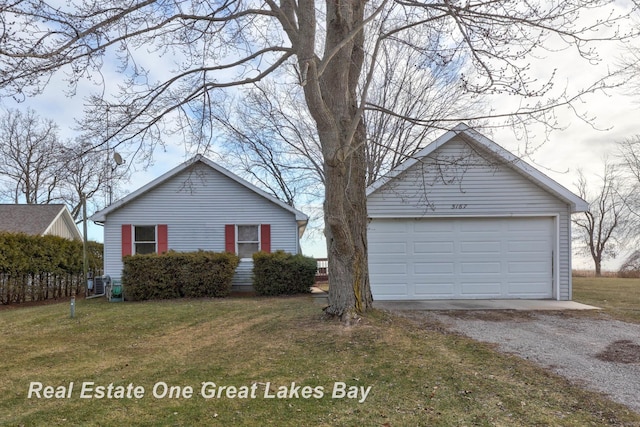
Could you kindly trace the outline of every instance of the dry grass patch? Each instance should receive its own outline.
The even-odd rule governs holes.
[[[0,378],[0,419],[4,425],[118,425],[323,426],[542,425],[640,425],[640,416],[593,393],[572,386],[560,378],[515,357],[498,354],[491,347],[445,331],[437,322],[400,317],[374,310],[358,324],[348,327],[323,320],[321,311],[310,296],[287,298],[253,298],[214,300],[190,300],[112,304],[95,300],[78,302],[76,319],[69,319],[66,304],[0,312],[0,346],[3,350],[3,374]],[[81,382],[93,382],[97,385],[144,386],[145,397],[117,399],[79,399]],[[71,399],[27,399],[27,391],[32,380],[55,386],[75,385]],[[203,381],[219,386],[257,388],[256,398],[227,397],[207,398],[200,394]],[[155,398],[151,392],[156,383],[185,388],[193,387],[193,397]],[[336,381],[358,391],[356,398],[331,398]],[[301,387],[322,392],[322,396],[301,397]],[[274,397],[283,389],[292,395],[285,397]],[[366,400],[361,393],[370,387]]]
[[[635,323],[640,323],[640,279],[623,279],[611,277],[573,277],[573,299],[582,303],[599,307],[603,309],[603,313],[610,317],[623,321]],[[582,312],[582,315],[600,316],[602,314],[596,311],[588,313]]]

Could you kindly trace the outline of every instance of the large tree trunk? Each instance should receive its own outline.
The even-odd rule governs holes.
[[[327,1],[327,33],[324,50],[325,57],[321,59],[314,55],[315,43],[315,6],[313,0],[300,0],[298,10],[300,30],[308,32],[296,40],[297,56],[307,105],[316,123],[325,163],[325,192],[324,215],[328,254],[328,269],[330,285],[329,304],[326,313],[347,321],[371,306],[372,298],[369,284],[367,250],[366,167],[365,145],[366,133],[360,116],[357,90],[364,57],[363,53],[364,33],[356,30],[362,26],[365,1],[357,0]]]
[[[347,321],[368,309],[372,302],[369,282],[367,250],[367,220],[365,174],[365,152],[360,147],[356,147],[344,164],[330,165],[325,166],[326,183],[324,211],[325,227],[328,254],[329,292],[329,306],[326,310],[327,314],[337,316]]]

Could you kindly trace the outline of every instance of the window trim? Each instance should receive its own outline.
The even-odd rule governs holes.
[[[137,243],[144,243],[148,244],[153,243],[154,245],[154,250],[152,253],[158,254],[158,225],[157,224],[153,225],[132,225],[132,255],[138,255],[137,248]],[[136,228],[142,228],[145,227],[154,227],[154,238],[153,242],[149,241],[140,241],[136,240]]]
[[[239,245],[244,243],[253,244],[258,243],[258,252],[262,249],[261,234],[261,228],[262,224],[247,223],[245,224],[235,224],[235,253],[240,257],[239,250]],[[241,241],[239,237],[239,227],[245,227],[247,226],[252,226],[257,227],[257,241],[244,241],[246,240]],[[253,253],[250,257],[240,258],[242,260],[251,260]]]

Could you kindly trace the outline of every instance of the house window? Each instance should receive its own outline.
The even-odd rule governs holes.
[[[237,225],[237,253],[240,258],[251,258],[254,253],[260,251],[259,229],[259,225]]]
[[[225,251],[236,254],[242,259],[250,259],[254,253],[260,251],[271,252],[271,224],[251,225],[244,225],[226,224],[224,228],[225,238]]]
[[[156,226],[135,226],[134,233],[134,254],[150,254],[156,252]]]

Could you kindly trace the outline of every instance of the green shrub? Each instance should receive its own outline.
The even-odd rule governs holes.
[[[182,274],[185,276],[183,284],[183,295],[186,297],[224,297],[230,294],[232,285],[232,281],[239,259],[236,255],[227,252],[221,253],[205,252],[201,251],[196,253],[191,256],[191,264],[186,258],[183,270],[185,266],[189,271]]]
[[[254,264],[253,269],[253,286],[256,293],[263,296],[288,295],[302,293],[309,293],[311,287],[314,283],[317,266],[315,259],[298,254],[294,255],[280,251],[272,253],[258,252],[253,255]]]
[[[138,255],[125,257],[122,278],[125,296],[128,300],[170,299],[182,297],[222,297],[227,296],[231,293],[232,279],[239,260],[235,254],[203,251],[185,253],[170,251],[163,254]]]
[[[83,278],[83,245],[81,241],[70,240],[51,235],[41,236],[36,236],[19,233],[0,233],[0,304],[42,300],[63,297],[84,292],[85,286]],[[102,269],[102,259],[103,245],[96,242],[88,242],[88,254],[89,271],[98,272]]]

